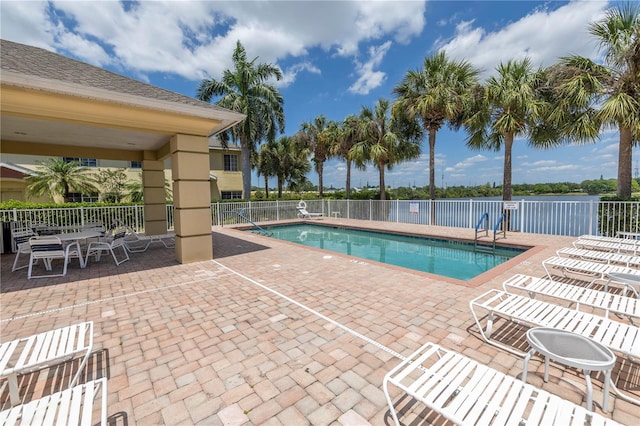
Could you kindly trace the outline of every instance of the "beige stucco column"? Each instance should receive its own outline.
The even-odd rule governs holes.
[[[181,263],[186,263],[205,260],[209,260],[213,258],[210,200],[209,169],[209,156],[208,139],[204,137],[178,134],[172,137],[170,144],[173,184],[174,216],[176,235],[176,258]]]
[[[167,223],[166,204],[165,185],[164,162],[155,160],[155,153],[150,151],[145,151],[143,155],[142,168],[143,191],[144,201],[144,227],[146,235],[155,235],[167,233]]]

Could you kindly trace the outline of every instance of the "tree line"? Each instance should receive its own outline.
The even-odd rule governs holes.
[[[640,142],[640,8],[635,2],[608,10],[602,19],[589,25],[589,32],[599,44],[604,58],[603,63],[575,55],[564,57],[550,67],[535,69],[529,58],[499,64],[494,75],[484,82],[479,81],[479,70],[466,61],[452,60],[444,51],[425,57],[422,68],[409,70],[393,90],[394,100],[380,98],[373,107],[365,107],[339,121],[328,120],[322,114],[310,122],[303,122],[294,136],[276,136],[284,132],[283,96],[268,80],[282,78],[281,72],[275,65],[258,63],[256,58],[249,60],[239,40],[233,54],[233,70],[225,70],[221,79],[203,79],[197,90],[197,98],[209,102],[215,99],[217,105],[245,114],[247,119],[220,135],[223,143],[233,140],[240,143],[242,155],[243,197],[249,198],[251,191],[251,170],[255,168],[265,182],[265,193],[269,193],[268,178],[277,177],[279,197],[285,185],[294,190],[308,183],[307,175],[313,167],[318,176],[319,197],[323,197],[323,166],[329,158],[340,158],[346,162],[345,196],[352,197],[350,177],[352,167],[363,169],[370,165],[379,170],[379,188],[385,188],[385,170],[420,156],[423,137],[427,137],[429,154],[429,199],[438,196],[435,181],[435,150],[437,133],[444,125],[454,130],[464,129],[467,135],[466,146],[473,150],[485,149],[504,152],[503,181],[500,187],[503,200],[510,200],[514,192],[511,169],[513,144],[516,138],[524,138],[531,147],[549,149],[564,143],[584,143],[596,141],[602,129],[614,128],[619,131],[619,153],[616,192],[618,197],[630,198],[632,190],[632,147]],[[379,191],[380,199],[385,199],[387,191]]]

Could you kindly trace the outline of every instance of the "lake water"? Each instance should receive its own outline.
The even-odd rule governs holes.
[[[515,209],[510,211],[510,229],[524,232],[574,236],[597,233],[598,196],[580,195],[563,195],[558,196],[528,196],[512,197],[515,203]],[[437,200],[435,211],[435,223],[431,219],[431,204],[429,200],[410,201],[399,204],[398,209],[389,212],[389,220],[421,224],[430,224],[459,227],[475,227],[485,212],[489,215],[488,227],[491,231],[495,228],[503,211],[503,204],[500,197],[487,197],[472,199],[447,199]]]

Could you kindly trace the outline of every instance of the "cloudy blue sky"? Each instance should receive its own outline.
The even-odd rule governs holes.
[[[392,90],[408,70],[419,68],[425,57],[443,49],[452,57],[467,60],[483,70],[483,78],[489,76],[500,62],[529,56],[535,66],[546,66],[571,53],[598,59],[597,43],[587,33],[588,24],[602,17],[605,10],[620,3],[599,0],[562,2],[514,1],[189,1],[1,1],[1,38],[44,48],[192,97],[201,79],[209,77],[219,78],[223,70],[230,67],[232,51],[238,39],[245,46],[249,57],[275,64],[283,70],[284,79],[276,83],[285,98],[286,135],[294,135],[302,123],[322,114],[333,120],[342,120],[349,114],[358,114],[362,106],[372,106],[381,97],[392,99]],[[513,152],[513,183],[572,182],[617,176],[618,134],[613,129],[603,132],[597,144],[569,145],[546,152],[529,148],[525,140],[517,138]],[[443,130],[438,133],[436,148],[437,185],[477,185],[502,181],[502,152],[468,150],[465,146],[466,133]],[[425,141],[422,158],[387,171],[386,180],[392,187],[428,184],[428,149]],[[344,187],[345,167],[340,161],[333,160],[325,165],[325,186]],[[377,173],[371,165],[366,171],[354,173],[352,185],[377,184]],[[640,158],[640,149],[634,149],[634,177]],[[311,173],[310,179],[317,184],[317,174]],[[253,183],[260,186],[261,181],[254,176]]]

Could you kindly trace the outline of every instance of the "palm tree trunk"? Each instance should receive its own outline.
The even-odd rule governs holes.
[[[265,195],[268,200],[269,197],[269,191],[268,180],[268,176],[266,175],[264,176],[265,184]]]
[[[430,199],[433,200],[435,199],[435,151],[436,135],[436,131],[430,128],[429,133],[429,183]]]
[[[384,164],[385,163],[381,162],[378,164],[379,172],[380,192],[380,200],[385,202],[386,198],[386,190],[385,183],[384,168]]]
[[[64,187],[64,202],[66,203],[70,202],[70,191],[69,184],[65,182]]]
[[[436,134],[436,130],[430,129],[429,132],[429,176],[430,204],[430,214],[431,218],[430,225],[436,225],[435,199],[435,152]]]
[[[282,196],[283,188],[284,178],[278,177],[278,198],[282,198]]]
[[[632,164],[632,134],[631,129],[620,126],[619,129],[620,134],[619,149],[618,171],[617,188],[617,196],[623,198],[631,198]]]
[[[513,133],[508,133],[504,135],[504,142],[505,152],[504,157],[503,180],[503,200],[508,201],[512,199],[512,148],[514,137]]]
[[[505,154],[504,157],[503,184],[503,201],[510,201],[512,198],[512,148],[514,137],[513,133],[507,133],[504,137]],[[502,225],[502,228],[505,232],[510,230],[510,222],[511,210],[504,210],[505,219]]]
[[[241,163],[243,186],[243,198],[248,200],[251,196],[251,170],[250,153],[250,149],[249,144],[245,137],[241,137],[241,154],[242,156]]]
[[[317,164],[317,168],[319,179],[319,185],[318,183],[319,189],[319,197],[323,199],[323,162],[318,162]]]
[[[351,161],[347,159],[346,164],[347,168],[346,173],[346,199],[350,199],[351,189],[350,184],[351,186]]]

